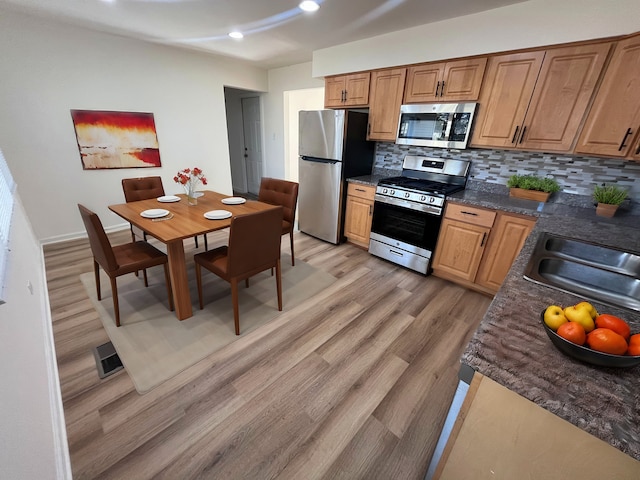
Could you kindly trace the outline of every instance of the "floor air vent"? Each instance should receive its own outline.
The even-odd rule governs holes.
[[[102,345],[95,347],[92,349],[96,362],[99,377],[102,379],[117,372],[123,368],[123,365],[112,343],[109,342]]]

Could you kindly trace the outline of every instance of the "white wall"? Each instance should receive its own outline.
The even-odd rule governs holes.
[[[223,86],[263,91],[267,90],[267,71],[239,62],[89,31],[0,10],[0,145],[21,191],[25,209],[38,239],[45,241],[64,239],[85,232],[76,204],[82,203],[99,214],[106,228],[123,224],[122,220],[107,209],[107,205],[124,201],[120,182],[122,178],[161,174],[167,193],[182,192],[171,178],[182,168],[200,166],[209,180],[210,189],[232,194]],[[83,171],[69,109],[95,109],[149,112],[154,113],[162,164],[161,168],[124,169]]]
[[[285,126],[284,117],[285,105],[284,92],[295,90],[318,87],[324,87],[324,80],[311,78],[311,62],[270,70],[268,74],[268,93],[263,96],[263,109],[264,119],[263,124],[264,140],[264,157],[266,164],[266,176],[285,179]]]
[[[627,34],[640,31],[640,0],[531,0],[525,2],[476,14],[413,28],[351,43],[314,51],[313,56],[313,73],[314,77],[416,63],[541,46]]]
[[[4,293],[6,303],[0,306],[0,383],[2,390],[0,397],[0,477],[8,479],[36,479],[71,478],[62,405],[52,340],[51,325],[42,252],[18,196],[13,216],[7,277]]]

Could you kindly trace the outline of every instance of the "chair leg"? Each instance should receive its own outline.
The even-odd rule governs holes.
[[[198,294],[199,302],[199,306],[202,311],[203,308],[203,294],[202,289],[201,272],[201,268],[200,264],[196,262],[195,265],[195,269],[197,285]]]
[[[245,280],[245,287],[248,288],[249,288],[249,278],[248,276]]]
[[[281,265],[280,260],[278,257],[276,264],[276,277],[277,289],[278,307],[279,311],[282,311],[282,293],[281,270]]]
[[[132,240],[132,242],[135,242],[136,241],[135,234],[133,229],[133,225],[130,225],[130,229]]]
[[[238,290],[238,282],[235,278],[230,280],[232,295],[232,300],[234,312],[234,317],[235,331],[236,335],[240,335],[239,318],[239,313]]]
[[[147,272],[145,268],[143,271],[143,275],[145,287],[148,287],[148,283]]]
[[[174,311],[174,305],[172,293],[172,288],[171,284],[169,271],[167,262],[163,265],[164,267],[165,279],[167,290],[168,295],[169,309],[170,311]]]
[[[294,253],[294,249],[293,232],[293,228],[290,232],[290,242],[291,258],[292,266],[295,266]]]
[[[196,248],[198,248],[198,239],[197,234],[195,237],[194,235],[195,247]]]
[[[100,280],[99,265],[94,259],[94,272],[96,287],[97,299],[101,301],[101,291]]]
[[[112,277],[111,279],[110,277],[111,283],[112,294],[114,309],[116,324],[117,327],[120,327],[120,321],[119,306],[117,288],[116,278]]]
[[[204,245],[205,251],[208,251],[208,242],[206,234],[203,235],[204,239]]]

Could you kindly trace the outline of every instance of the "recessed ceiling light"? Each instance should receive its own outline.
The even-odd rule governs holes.
[[[228,34],[229,36],[230,37],[236,39],[242,39],[244,35],[240,32],[238,31],[233,31]]]
[[[309,0],[305,0],[300,3],[299,6],[300,9],[307,12],[313,12],[318,10],[319,8],[319,4],[315,1]]]

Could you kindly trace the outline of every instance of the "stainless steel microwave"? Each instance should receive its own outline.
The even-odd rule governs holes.
[[[396,144],[449,148],[462,149],[466,148],[470,134],[477,103],[457,103],[453,104],[425,104],[401,105]]]

